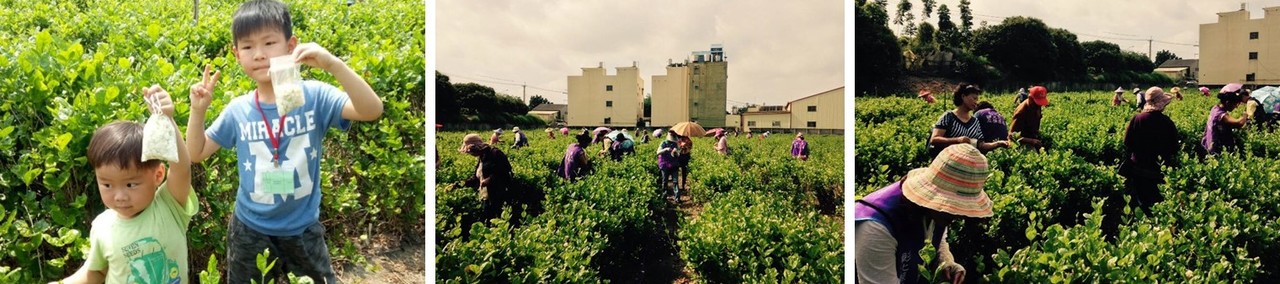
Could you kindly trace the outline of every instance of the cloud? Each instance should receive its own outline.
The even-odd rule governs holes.
[[[614,67],[631,66],[633,61],[639,66],[646,85],[651,84],[652,76],[664,74],[668,59],[682,61],[694,51],[708,50],[711,44],[723,43],[729,62],[728,100],[756,103],[779,104],[843,85],[843,5],[838,1],[793,3],[757,0],[720,2],[663,0],[655,1],[469,1],[450,0],[437,2],[437,67],[456,82],[475,81],[502,89],[492,82],[523,82],[539,88],[563,91],[567,89],[567,76],[581,74],[581,68],[603,64],[612,74]],[[567,102],[567,95],[532,89],[529,94],[538,94],[557,102]],[[518,96],[520,86],[502,86],[516,91]]]

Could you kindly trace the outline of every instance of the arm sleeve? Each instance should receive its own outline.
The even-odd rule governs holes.
[[[184,206],[180,206],[167,188],[167,183],[161,185],[157,190],[154,202],[161,202],[166,210],[165,212],[176,218],[180,223],[181,228],[187,228],[192,218],[199,210],[199,202],[193,187],[188,189],[188,195]]]
[[[948,118],[950,112],[947,112],[942,115],[939,118],[935,123],[933,127],[935,129],[948,129],[951,123],[951,122]]]
[[[855,229],[855,238],[856,242],[854,259],[855,271],[858,283],[897,283],[896,261],[895,254],[897,247],[897,242],[882,224],[870,221],[856,222]]]
[[[315,112],[317,122],[322,122],[326,124],[322,128],[327,128],[331,127],[345,130],[349,129],[351,122],[341,116],[345,106],[350,100],[349,96],[343,91],[329,84],[317,81],[306,81],[308,93],[307,95],[315,98],[316,107]]]
[[[106,269],[108,265],[108,263],[105,257],[103,250],[106,249],[102,244],[102,236],[100,236],[102,230],[92,229],[91,227],[90,234],[90,248],[88,253],[86,256],[85,265],[92,271],[102,271]],[[95,226],[92,228],[99,228],[99,226]]]
[[[234,105],[236,101],[232,100],[218,115],[214,121],[205,131],[205,135],[224,149],[234,149],[236,139],[240,134],[235,119],[231,118],[233,109],[235,109]]]

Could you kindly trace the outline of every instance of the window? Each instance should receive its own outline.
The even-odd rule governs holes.
[[[694,66],[693,70],[693,74],[696,75],[700,75],[700,68],[698,66]]]
[[[817,125],[816,121],[807,121],[806,126],[806,127],[811,128],[816,128],[817,126]]]
[[[694,84],[694,89],[697,90],[701,89],[698,87],[700,86],[695,85]]]
[[[747,124],[747,126],[751,127],[755,127],[756,125],[756,121],[748,121]]]
[[[1259,32],[1250,32],[1249,35],[1249,39],[1253,40],[1254,39],[1258,39],[1259,37]]]
[[[611,85],[606,85],[606,91],[613,91],[613,86]]]
[[[613,106],[613,102],[611,101],[606,101],[606,105],[604,106],[608,107],[612,107]]]
[[[1250,73],[1246,74],[1246,81],[1253,82],[1251,81],[1255,81],[1256,78],[1255,73]]]
[[[699,106],[698,105],[698,102],[694,102],[693,105],[695,107]]]
[[[808,106],[807,109],[808,112],[816,112],[817,110],[817,106]]]
[[[1250,60],[1257,60],[1258,58],[1258,52],[1249,52],[1248,56]]]
[[[611,124],[611,119],[610,117],[606,117],[605,119],[604,117],[603,123],[607,125],[610,124]]]
[[[773,121],[772,124],[773,127],[781,127],[781,122],[779,121]]]

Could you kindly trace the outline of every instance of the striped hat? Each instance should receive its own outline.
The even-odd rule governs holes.
[[[991,200],[982,188],[989,175],[988,160],[971,144],[955,144],[944,149],[933,161],[929,167],[916,169],[909,172],[902,186],[904,196],[916,204],[926,208],[955,215],[970,217],[989,217],[993,215]]]

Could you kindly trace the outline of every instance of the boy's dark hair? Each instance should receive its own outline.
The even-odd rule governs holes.
[[[588,132],[584,132],[576,136],[576,139],[578,144],[582,147],[586,147],[591,144],[591,143],[593,139],[589,133]]]
[[[953,105],[958,106],[963,105],[963,96],[970,94],[979,94],[983,91],[977,86],[972,84],[965,83],[961,83],[953,94]]]
[[[256,32],[265,28],[278,28],[284,35],[286,39],[293,37],[292,30],[291,18],[287,4],[274,0],[254,0],[243,3],[234,14],[232,23],[233,43]]]
[[[99,128],[92,135],[86,155],[91,166],[95,169],[100,167],[112,165],[124,169],[142,168],[147,169],[155,168],[161,165],[161,161],[153,159],[145,162],[141,161],[143,138],[143,126],[135,122],[127,121],[116,121]]]

